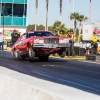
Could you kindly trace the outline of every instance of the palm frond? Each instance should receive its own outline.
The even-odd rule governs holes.
[[[88,18],[83,15],[79,15],[78,19],[76,19],[80,22],[88,20]]]
[[[76,13],[71,13],[70,18],[71,20],[75,19],[73,20],[77,20],[79,15],[79,13],[75,12]]]

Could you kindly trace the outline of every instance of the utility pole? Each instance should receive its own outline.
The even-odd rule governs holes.
[[[91,24],[92,16],[92,0],[90,0],[90,6],[89,17],[89,24]]]
[[[3,15],[3,36],[4,34],[4,13]]]
[[[3,30],[2,29],[3,33],[4,36],[4,10],[5,6],[4,5],[2,9],[3,11],[2,15],[3,21],[2,25],[3,23],[3,28],[2,26]]]

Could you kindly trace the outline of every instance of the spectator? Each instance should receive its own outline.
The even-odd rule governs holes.
[[[71,51],[69,55],[75,56],[74,47],[74,43],[76,39],[76,37],[74,35],[73,31],[69,31],[67,37],[71,39],[69,40],[70,44],[70,51]]]
[[[95,32],[94,31],[90,39],[91,41],[92,51],[91,49],[92,52],[91,53],[95,52],[95,53],[95,55],[98,47],[98,43],[97,43],[99,40],[99,38],[97,37]],[[94,50],[95,48],[95,51]]]
[[[71,38],[71,32],[69,30],[68,33],[66,36],[69,38]]]
[[[4,42],[5,38],[3,34],[2,33],[1,31],[0,34],[0,46],[2,51],[4,51]]]
[[[11,33],[11,38],[12,46],[13,46],[20,36],[20,33],[19,35],[15,29],[14,30],[12,34]]]
[[[58,31],[55,31],[55,36],[59,36],[59,35]]]

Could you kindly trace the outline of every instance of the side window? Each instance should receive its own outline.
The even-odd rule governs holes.
[[[27,32],[26,34],[26,38],[29,38],[29,34]]]
[[[19,36],[18,41],[20,41],[20,37]]]
[[[21,36],[21,40],[27,39],[26,38],[26,34],[25,34]]]

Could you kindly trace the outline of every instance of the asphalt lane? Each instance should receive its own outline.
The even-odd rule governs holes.
[[[64,59],[50,58],[48,62],[39,62],[39,60],[37,59],[31,60],[31,61],[27,59],[27,60],[22,61],[18,61],[13,58],[9,52],[0,52],[0,66],[2,66],[9,69],[25,74],[36,77],[41,79],[50,81],[61,84],[73,87],[80,89],[84,91],[90,92],[95,94],[100,95],[100,64],[79,61],[73,60]]]

